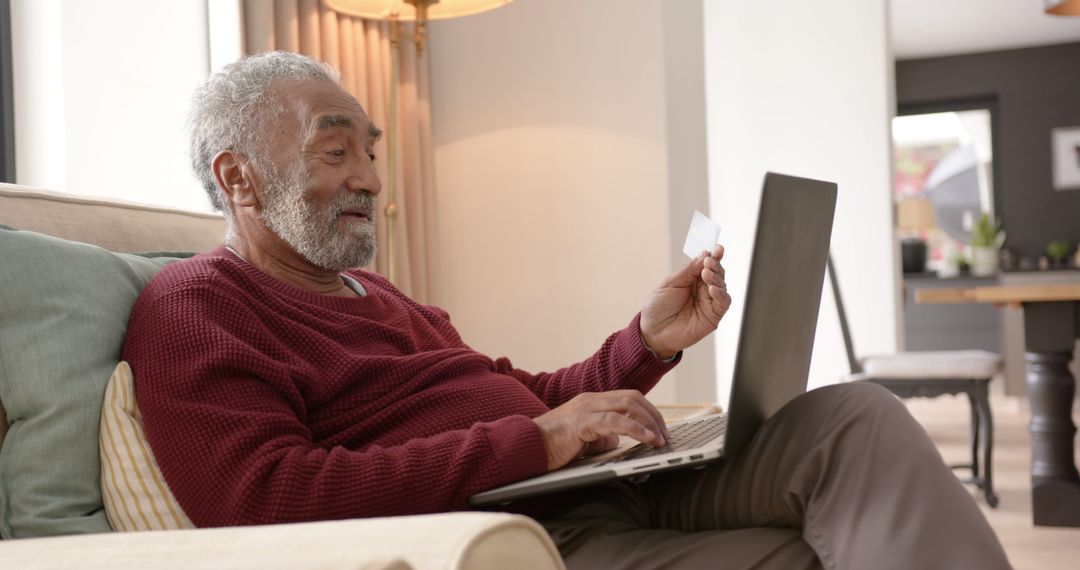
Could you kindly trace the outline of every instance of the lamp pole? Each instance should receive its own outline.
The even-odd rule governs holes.
[[[391,72],[390,89],[390,105],[387,143],[388,147],[388,185],[387,204],[384,213],[387,223],[387,277],[394,285],[398,285],[396,253],[395,243],[396,239],[396,223],[399,212],[397,204],[397,192],[398,178],[397,174],[398,118],[398,101],[399,61],[401,26],[399,15],[395,12],[390,17]]]
[[[423,54],[427,31],[428,13],[428,7],[436,3],[440,0],[405,0],[405,2],[413,6],[416,11],[416,16],[414,28],[414,40],[416,48],[417,58],[421,57]]]

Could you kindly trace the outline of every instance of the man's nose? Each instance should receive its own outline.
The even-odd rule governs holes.
[[[357,161],[359,163],[352,174],[346,182],[348,189],[353,192],[364,191],[374,194],[378,194],[381,190],[381,181],[378,175],[373,161],[369,159],[366,156]]]

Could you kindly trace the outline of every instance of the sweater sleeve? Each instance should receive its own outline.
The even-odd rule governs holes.
[[[132,316],[123,356],[132,366],[147,439],[169,487],[191,520],[200,527],[414,514],[464,509],[471,494],[546,471],[546,456],[540,431],[527,416],[512,416],[391,446],[355,449],[318,447],[304,419],[308,411],[279,344],[262,326],[258,315],[240,302],[210,288],[188,287],[154,298],[139,299]]]
[[[637,314],[626,328],[609,336],[597,352],[582,362],[559,370],[555,372],[534,374],[515,368],[507,358],[500,358],[495,361],[498,372],[512,376],[524,384],[548,406],[554,408],[583,392],[598,392],[622,389],[636,389],[645,394],[652,389],[664,374],[676,366],[681,359],[681,352],[673,359],[666,361],[660,359],[646,347],[640,335],[640,314]]]

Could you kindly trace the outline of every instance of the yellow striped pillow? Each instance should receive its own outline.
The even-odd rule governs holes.
[[[194,528],[166,484],[146,440],[142,425],[142,418],[135,399],[133,376],[129,365],[122,360],[113,372],[106,389],[102,411],[99,438],[101,461],[101,489],[108,521],[115,531],[160,530],[186,528]]]

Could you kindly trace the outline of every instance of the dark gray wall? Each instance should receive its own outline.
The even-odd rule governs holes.
[[[1080,126],[1080,42],[1060,45],[957,56],[900,61],[896,65],[897,100],[900,107],[970,99],[994,98],[997,102],[997,154],[994,158],[999,169],[1000,201],[995,207],[1007,231],[1008,246],[1022,255],[1041,256],[1047,243],[1053,240],[1067,240],[1074,249],[1080,240],[1080,190],[1055,191],[1052,186],[1050,132],[1055,127]]]

